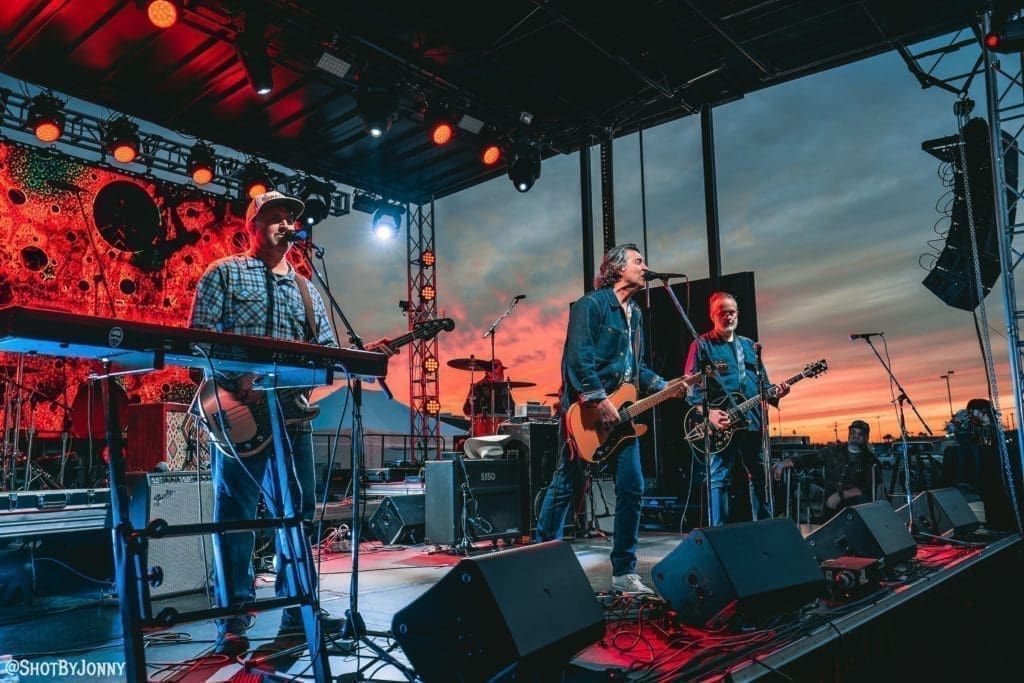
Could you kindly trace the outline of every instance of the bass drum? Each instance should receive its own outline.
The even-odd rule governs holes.
[[[472,424],[472,428],[471,435],[474,437],[496,435],[498,432],[498,427],[508,419],[505,414],[495,415],[482,414],[474,416]]]

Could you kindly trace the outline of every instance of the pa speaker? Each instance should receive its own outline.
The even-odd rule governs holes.
[[[492,540],[517,537],[523,534],[519,495],[520,489],[519,461],[515,460],[469,460],[458,458],[452,460],[428,461],[425,465],[426,507],[425,536],[429,542],[438,545],[453,545],[466,535],[472,540]],[[463,497],[466,501],[465,531],[463,527]]]
[[[913,522],[916,529],[930,535],[960,538],[974,531],[980,526],[980,522],[961,491],[954,487],[926,491],[915,496],[911,504]],[[901,520],[906,519],[906,504],[896,511]]]
[[[385,497],[370,519],[369,524],[374,536],[386,545],[422,543],[424,539],[425,517],[425,494],[412,494],[389,496]]]
[[[795,522],[787,518],[732,524],[693,530],[671,553],[653,567],[652,575],[659,592],[677,613],[680,622],[700,628],[726,625],[735,618],[744,622],[755,622],[773,614],[799,608],[822,594],[825,576],[805,543]]]
[[[428,683],[436,681],[488,681],[500,674],[515,674],[517,680],[534,680],[560,670],[576,652],[604,637],[605,627],[603,611],[580,564],[568,543],[554,541],[462,560],[435,585],[393,616],[392,631],[420,679]]]
[[[824,524],[806,537],[814,556],[819,563],[842,556],[853,556],[879,559],[884,567],[913,558],[916,553],[916,544],[907,528],[907,524],[886,501],[876,501],[848,507],[840,511]]]
[[[155,519],[162,519],[170,525],[194,524],[213,521],[213,491],[210,473],[182,472],[160,473],[127,473],[126,479],[129,498],[131,523],[134,528],[144,528]],[[150,597],[159,598],[205,590],[212,585],[213,559],[212,543],[209,534],[148,539],[145,567],[160,567],[163,571],[163,582],[158,586],[150,587]]]

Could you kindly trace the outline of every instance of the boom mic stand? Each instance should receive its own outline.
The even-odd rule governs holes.
[[[514,307],[526,296],[524,295],[517,295],[512,300],[508,307],[500,317],[493,322],[488,330],[483,336],[484,339],[490,337],[491,343],[491,372],[494,373],[495,361],[495,339],[497,327],[505,318],[509,316]],[[488,408],[493,419],[495,412],[495,382],[489,382],[490,398],[490,402]],[[506,413],[511,398],[510,387],[506,386]]]
[[[363,457],[364,441],[362,414],[362,380],[357,376],[352,376],[352,448],[351,452],[352,484],[352,528],[353,540],[351,553],[352,567],[349,608],[346,612],[346,620],[342,634],[342,638],[361,642],[374,652],[380,660],[394,667],[411,680],[411,673],[387,651],[369,638],[363,618],[358,610],[358,588],[359,548],[362,538],[360,503],[360,463]],[[317,268],[312,258],[308,260],[312,272],[328,300],[333,311],[341,320],[353,345],[360,350],[365,350],[362,340],[356,333],[331,291],[325,278]],[[307,245],[323,263],[324,247],[313,244],[311,238]],[[394,397],[383,378],[376,378],[390,400]],[[361,680],[361,672],[357,674]]]
[[[890,386],[894,386],[901,392],[898,401],[899,406],[894,406],[897,412],[897,417],[900,427],[903,456],[904,489],[907,506],[907,522],[908,532],[913,530],[912,496],[909,461],[909,447],[907,443],[907,435],[904,418],[903,401],[908,401],[915,414],[929,435],[933,434],[930,428],[920,414],[915,405],[892,371],[889,365],[882,357],[872,342],[869,336],[861,336],[869,346],[887,374],[890,380]],[[897,402],[894,398],[894,404]]]

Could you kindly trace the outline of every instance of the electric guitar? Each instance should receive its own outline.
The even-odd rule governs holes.
[[[680,388],[687,388],[697,383],[703,377],[701,372],[667,381],[667,386],[658,392],[638,401],[636,386],[628,383],[621,386],[607,397],[618,410],[618,420],[610,425],[601,419],[595,403],[575,403],[568,408],[565,415],[569,443],[575,454],[588,463],[600,462],[616,454],[629,439],[643,436],[647,430],[647,425],[635,424],[632,419],[668,399],[678,395]]]
[[[200,410],[210,433],[211,441],[244,457],[259,453],[272,443],[272,430],[267,402],[263,396],[253,405],[240,402],[232,391],[206,378],[198,389]],[[320,413],[320,407],[310,402],[308,397],[313,389],[306,387],[290,387],[276,390],[286,426],[310,422]],[[422,321],[414,324],[413,330],[390,341],[388,345],[393,351],[414,340],[433,338],[442,331],[452,331],[455,322],[449,318]],[[330,388],[339,389],[346,384],[340,382]]]
[[[745,414],[761,402],[761,396],[755,396],[749,399],[734,391],[732,395],[737,404],[735,409],[729,407],[726,396],[710,404],[711,408],[727,410],[729,418],[729,426],[722,429],[712,428],[710,432],[710,453],[720,452],[728,446],[735,431],[746,424]],[[706,422],[699,406],[692,406],[684,418],[685,437],[693,450],[705,454],[705,428]],[[806,378],[817,377],[829,369],[825,359],[806,365],[803,371],[785,380],[786,384],[792,385]],[[776,385],[772,385],[766,391],[767,398],[774,398],[778,390]]]

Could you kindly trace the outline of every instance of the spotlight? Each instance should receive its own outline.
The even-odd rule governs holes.
[[[378,200],[372,194],[359,190],[354,190],[351,206],[353,210],[369,214],[373,214],[378,209]]]
[[[421,253],[420,262],[424,267],[433,267],[436,262],[436,257],[434,252],[428,250]]]
[[[396,117],[398,106],[398,96],[394,86],[388,75],[370,72],[365,72],[361,77],[357,90],[356,101],[357,110],[364,122],[365,129],[370,136],[376,138],[382,137],[389,129]]]
[[[159,29],[167,29],[174,25],[178,20],[180,12],[178,3],[171,0],[148,0],[145,7],[148,19],[153,26]]]
[[[261,194],[274,189],[274,184],[269,176],[269,170],[266,165],[254,159],[251,159],[246,162],[242,172],[242,185],[243,199],[246,201],[250,200]]]
[[[118,116],[105,124],[102,128],[104,146],[107,153],[111,155],[115,161],[125,164],[131,163],[136,160],[140,152],[141,142],[138,131],[139,125],[125,116]]]
[[[420,291],[420,297],[422,301],[427,302],[432,301],[436,296],[436,291],[434,287],[430,285],[424,285]]]
[[[273,81],[270,61],[268,56],[265,35],[266,26],[264,18],[260,15],[251,11],[246,12],[244,29],[238,36],[236,42],[236,50],[250,85],[254,91],[261,96],[268,95],[273,89]]]
[[[193,146],[190,151],[187,163],[187,171],[196,185],[203,185],[212,182],[215,172],[214,149],[209,145],[200,141]]]
[[[983,41],[986,48],[992,51],[1002,53],[1012,53],[1024,50],[1024,17],[1009,20],[1000,28],[994,28],[984,36]]]
[[[513,156],[508,167],[508,174],[516,189],[520,192],[526,192],[530,190],[535,182],[541,175],[541,159],[539,146],[531,142],[523,142],[516,145],[513,151]]]
[[[307,227],[313,227],[327,218],[332,200],[333,188],[329,183],[311,178],[306,178],[298,197],[304,202],[305,207],[301,215],[301,222]]]
[[[42,93],[33,98],[29,104],[26,122],[28,127],[40,141],[48,143],[58,140],[63,133],[65,122],[65,116],[62,103],[50,93]]]
[[[437,115],[428,119],[430,130],[430,139],[433,144],[438,146],[442,146],[450,143],[455,136],[455,126],[449,119],[441,115]]]
[[[396,238],[400,231],[402,215],[404,214],[404,208],[400,205],[382,201],[378,209],[375,211],[372,224],[374,232],[379,240],[388,240]]]
[[[501,160],[503,155],[501,146],[494,142],[490,142],[484,144],[481,150],[480,157],[482,163],[487,166],[494,166]]]
[[[424,409],[427,414],[432,415],[437,415],[440,411],[440,403],[436,397],[429,397],[424,403]]]
[[[423,367],[426,372],[432,374],[436,372],[439,368],[439,362],[437,358],[433,356],[427,356],[423,363]]]

